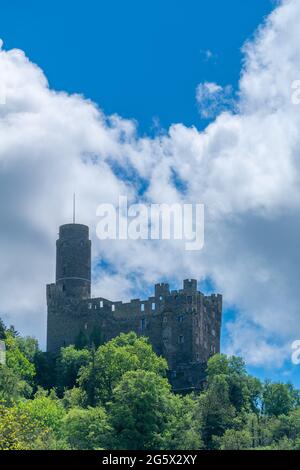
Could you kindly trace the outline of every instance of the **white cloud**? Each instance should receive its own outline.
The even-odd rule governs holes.
[[[196,89],[196,100],[198,104],[198,109],[200,114],[202,118],[207,119],[213,118],[222,111],[234,108],[235,104],[233,96],[233,91],[231,86],[222,87],[213,82],[205,82],[199,84]]]
[[[208,49],[204,50],[201,50],[200,52],[202,56],[204,61],[208,62],[209,61],[213,61],[215,62],[217,58],[217,54],[215,54],[212,50]]]
[[[0,107],[0,259],[0,311],[26,333],[35,333],[43,340],[46,314],[44,284],[54,279],[54,242],[58,225],[71,219],[72,193],[77,192],[79,219],[91,226],[94,260],[105,258],[112,271],[103,269],[98,274],[94,293],[115,299],[137,294],[164,277],[179,283],[183,277],[211,278],[222,293],[226,304],[236,306],[239,310],[236,320],[228,324],[227,351],[244,355],[249,364],[270,364],[273,356],[275,367],[290,354],[288,345],[300,336],[298,281],[300,274],[299,235],[300,231],[300,133],[300,108],[291,103],[291,83],[300,78],[300,58],[299,39],[300,5],[297,0],[289,0],[276,8],[252,40],[244,48],[244,61],[235,113],[223,110],[203,132],[178,124],[171,126],[167,135],[163,134],[153,139],[136,137],[135,123],[116,116],[106,117],[96,105],[80,96],[56,92],[50,89],[43,72],[18,50],[0,51],[0,76],[7,88],[6,105]],[[148,185],[143,197],[150,202],[174,202],[184,200],[204,203],[206,207],[206,245],[201,253],[186,252],[176,242],[100,242],[95,238],[96,208],[99,202],[117,202],[120,193],[133,200],[137,198],[140,186],[146,181]],[[216,84],[206,84],[203,90],[214,96],[224,92]],[[184,194],[173,184],[173,171],[186,184]]]

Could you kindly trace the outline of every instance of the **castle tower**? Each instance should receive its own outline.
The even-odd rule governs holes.
[[[67,297],[76,297],[78,300],[83,299],[90,298],[91,294],[91,242],[89,239],[89,228],[85,225],[73,223],[62,225],[59,230],[59,238],[56,243],[56,284]]]
[[[91,298],[91,242],[89,239],[89,228],[81,224],[72,223],[63,225],[59,229],[59,237],[56,243],[56,283],[47,285],[47,305],[48,309],[47,322],[47,351],[58,351],[60,347],[69,344],[74,344],[74,339],[78,333],[79,327],[74,319],[74,313],[79,303]]]

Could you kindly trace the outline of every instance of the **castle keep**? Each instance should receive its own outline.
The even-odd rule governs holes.
[[[97,344],[105,342],[121,333],[133,332],[148,337],[156,353],[165,357],[169,366],[169,380],[176,391],[187,391],[200,388],[203,380],[206,363],[210,356],[220,351],[220,340],[222,305],[222,295],[206,296],[197,289],[197,280],[183,280],[183,289],[170,291],[168,283],[155,284],[154,295],[145,300],[134,299],[127,303],[100,298],[91,298],[91,244],[88,226],[73,223],[61,226],[59,230],[59,238],[56,243],[56,283],[47,285],[47,304],[48,308],[47,325],[47,351],[58,352],[61,347],[84,341]]]

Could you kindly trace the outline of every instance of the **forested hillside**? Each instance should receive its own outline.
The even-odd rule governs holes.
[[[70,346],[63,348],[57,358],[40,351],[36,339],[22,337],[12,328],[7,328],[0,322],[0,338],[6,342],[6,365],[0,365],[0,449],[156,449],[160,450],[231,449],[300,449],[300,393],[290,384],[262,382],[247,373],[242,359],[218,354],[210,359],[207,370],[207,384],[202,393],[183,396],[173,394],[166,378],[166,360],[157,356],[146,338],[138,337],[133,333],[123,334],[105,344],[96,347]]]

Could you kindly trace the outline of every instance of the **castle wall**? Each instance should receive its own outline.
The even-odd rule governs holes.
[[[55,284],[48,286],[48,339],[47,348],[51,351],[58,351],[60,347],[75,343],[80,333],[91,340],[96,329],[101,332],[101,342],[106,342],[119,334],[134,331],[138,335],[148,337],[156,353],[166,358],[170,369],[169,376],[171,383],[175,384],[178,389],[200,388],[205,364],[210,356],[220,351],[220,338],[222,299],[220,295],[205,296],[195,288],[187,287],[181,290],[170,292],[168,287],[160,285],[155,285],[155,295],[145,300],[134,299],[127,303],[119,302],[113,302],[103,298],[96,298],[84,299],[77,302],[69,298]]]

